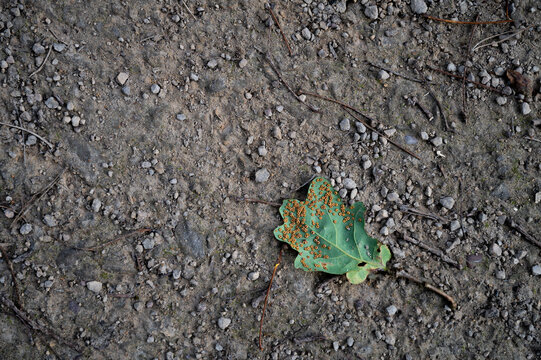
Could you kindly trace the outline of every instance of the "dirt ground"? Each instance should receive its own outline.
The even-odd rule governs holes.
[[[0,262],[0,359],[541,359],[541,112],[539,89],[541,58],[541,3],[535,0],[505,1],[393,0],[301,0],[277,1],[272,8],[291,49],[292,56],[265,2],[216,0],[51,1],[3,0],[0,15],[0,145],[0,245],[4,253]],[[264,297],[281,246],[272,233],[282,222],[276,206],[245,199],[279,202],[288,198],[304,199],[307,182],[315,175],[329,178],[346,202],[362,201],[366,206],[367,233],[389,246],[393,255],[388,272],[374,274],[362,285],[350,285],[345,278],[294,269],[295,251],[285,250],[274,281],[263,326],[263,352],[259,348],[259,327]],[[417,283],[395,276],[401,270],[451,295],[458,306]],[[506,21],[506,3],[510,21],[495,24],[467,25],[428,19],[424,15],[464,21]],[[359,110],[363,115],[309,95],[299,96],[301,90],[341,101]]]

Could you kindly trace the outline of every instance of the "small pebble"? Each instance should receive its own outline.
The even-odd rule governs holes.
[[[449,209],[449,210],[453,208],[455,201],[452,197],[444,197],[440,199],[440,203],[444,208]]]
[[[502,280],[506,279],[506,274],[504,270],[499,270],[501,271],[497,271],[495,276],[496,276],[497,279]]]
[[[411,6],[411,10],[416,14],[422,14],[427,12],[428,8],[424,0],[412,0],[410,6]]]
[[[437,136],[438,137],[434,137],[431,141],[432,144],[436,147],[440,146],[441,144],[442,146],[443,140],[441,137]]]
[[[354,344],[354,339],[352,337],[348,337],[346,342],[348,347],[352,347]]]
[[[395,305],[390,305],[390,306],[386,308],[387,313],[391,316],[394,316],[398,310]]]
[[[398,193],[394,192],[392,192],[388,194],[386,198],[387,198],[388,201],[395,202],[399,200],[399,196]]]
[[[43,221],[46,225],[50,227],[54,227],[57,226],[57,222],[54,216],[48,214],[44,216]]]
[[[493,243],[490,248],[490,253],[493,255],[498,257],[502,255],[502,250],[498,244],[497,243]]]
[[[455,231],[459,229],[460,229],[461,226],[459,221],[457,220],[453,220],[452,222],[451,220],[450,227],[450,231],[454,232]]]
[[[427,133],[423,131],[423,132],[420,133],[420,135],[422,139],[423,140],[425,141],[429,139],[429,137]]]
[[[349,131],[350,129],[350,120],[348,118],[344,118],[340,123],[339,125],[341,130],[344,131]]]
[[[120,72],[117,76],[116,80],[120,85],[124,85],[127,81],[129,77],[129,74],[124,72]]]
[[[473,268],[477,265],[482,262],[483,258],[483,256],[479,254],[473,254],[475,255],[470,255],[466,257],[466,261],[467,265],[469,268]]]
[[[339,347],[339,343],[338,341],[334,341],[332,345],[333,345],[333,349],[336,351],[338,351]]]
[[[6,209],[5,211],[4,209],[4,214],[6,217],[6,218],[10,219],[14,217],[15,215],[14,211],[10,209]]]
[[[33,228],[31,224],[27,223],[26,223],[22,225],[19,231],[21,235],[25,235],[29,234],[32,230]]]
[[[265,182],[269,179],[270,175],[269,171],[265,168],[262,168],[255,173],[255,180],[257,183],[261,183]]]
[[[453,63],[449,63],[447,66],[447,71],[450,72],[455,72],[457,69],[455,64]]]
[[[258,279],[260,275],[261,274],[257,271],[253,271],[255,272],[250,272],[248,275],[248,279],[252,281],[254,281]]]
[[[151,92],[154,94],[158,94],[160,92],[161,88],[158,84],[153,84],[151,87]]]
[[[91,291],[95,293],[99,293],[102,289],[103,284],[101,282],[97,281],[91,281],[86,283],[87,288]]]
[[[539,265],[534,265],[532,268],[532,274],[535,276],[540,276],[541,274],[541,266]]]
[[[369,18],[369,19],[376,20],[378,17],[379,13],[378,6],[376,5],[368,5],[367,7],[366,5],[364,12],[365,16]]]
[[[224,330],[229,327],[231,323],[231,319],[229,318],[224,317],[220,317],[217,322],[220,329]]]
[[[176,119],[180,121],[183,121],[187,119],[185,118],[187,118],[185,114],[181,113],[179,113],[176,115]]]
[[[211,59],[213,60],[208,61],[207,66],[211,69],[213,69],[217,67],[218,63],[215,59]]]
[[[95,212],[99,212],[101,208],[102,204],[102,203],[98,198],[94,199],[91,206],[93,211]]]
[[[135,310],[139,312],[143,310],[144,308],[144,304],[140,301],[136,301],[138,302],[135,302],[133,306]]]
[[[378,79],[382,80],[386,80],[390,78],[390,74],[386,71],[384,70],[380,70],[378,73]]]
[[[50,109],[56,109],[59,105],[58,101],[53,97],[49,97],[45,102],[45,105]]]
[[[123,86],[121,90],[124,95],[129,96],[131,95],[131,90],[130,86],[126,85],[127,86]]]
[[[343,186],[348,190],[351,190],[357,187],[356,182],[350,178],[344,178],[342,182]]]
[[[244,58],[239,61],[239,66],[241,69],[245,67],[248,63],[248,61]]]
[[[503,96],[500,96],[496,98],[496,101],[498,105],[502,106],[506,104],[507,102],[507,98]]]
[[[529,104],[525,102],[521,104],[521,111],[523,115],[527,115],[531,113],[531,109]]]

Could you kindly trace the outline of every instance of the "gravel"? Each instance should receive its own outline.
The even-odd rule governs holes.
[[[346,190],[351,190],[357,187],[357,185],[355,181],[353,179],[349,178],[344,178],[346,179],[343,179],[342,183]]]
[[[443,139],[439,136],[437,136],[435,137],[431,140],[431,142],[435,147],[438,147],[442,145],[443,143]]]
[[[529,103],[525,102],[521,104],[521,112],[523,115],[527,115],[531,113],[531,109]]]
[[[224,317],[220,317],[217,322],[218,326],[221,330],[223,330],[227,329],[230,325],[232,321],[230,318]]]
[[[351,127],[350,124],[350,120],[348,118],[344,118],[340,123],[339,125],[341,130],[344,131],[349,131]]]
[[[494,256],[498,257],[502,255],[502,250],[500,246],[496,243],[493,243],[490,248],[490,253]]]
[[[91,291],[95,293],[100,293],[102,289],[103,285],[101,282],[97,281],[90,281],[86,283],[87,288]]]
[[[376,20],[378,17],[379,13],[378,6],[376,5],[368,5],[367,7],[366,5],[364,12],[365,16],[372,20]]]
[[[540,276],[541,274],[541,266],[539,265],[534,265],[532,268],[532,274],[535,276]]]
[[[263,168],[256,171],[255,176],[255,180],[257,183],[261,183],[265,182],[269,179],[270,175],[269,171],[265,168]]]
[[[55,109],[59,107],[59,104],[57,100],[53,97],[49,97],[45,102],[45,105],[50,109]]]
[[[449,210],[451,210],[453,207],[455,203],[455,201],[453,197],[451,197],[447,196],[449,197],[444,197],[440,199],[440,204],[445,208]]]
[[[386,71],[384,70],[380,70],[378,73],[378,79],[383,80],[383,81],[388,79],[390,78],[390,74]]]
[[[389,316],[394,316],[397,312],[398,310],[396,306],[395,305],[391,305],[387,307],[386,310]]]
[[[28,235],[33,229],[32,225],[28,223],[24,223],[20,228],[19,231],[21,235]]]
[[[158,84],[155,84],[151,85],[151,92],[154,94],[158,94],[160,92],[161,88]]]
[[[124,85],[127,81],[129,77],[129,74],[124,72],[120,72],[117,76],[116,80],[120,85]]]
[[[410,6],[411,6],[411,10],[416,14],[423,14],[427,12],[428,8],[424,0],[412,0]]]

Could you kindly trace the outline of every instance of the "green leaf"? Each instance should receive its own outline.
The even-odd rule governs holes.
[[[300,201],[293,199],[285,200],[279,209],[285,223],[274,230],[274,235],[278,240],[289,243],[292,248],[299,252],[295,262],[295,267],[308,271],[321,271],[333,274],[346,274],[347,279],[354,284],[362,283],[372,270],[386,270],[386,264],[391,257],[389,248],[368,235],[364,229],[365,221],[364,217],[365,209],[364,205],[360,202],[348,207],[325,178],[319,177],[312,181],[305,201]]]

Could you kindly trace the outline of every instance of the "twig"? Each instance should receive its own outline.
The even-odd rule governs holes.
[[[318,333],[319,334],[311,334],[301,337],[295,337],[292,339],[295,344],[298,345],[311,342],[318,341],[324,341],[328,339],[322,334]]]
[[[183,5],[193,18],[194,20],[198,20],[197,19],[193,13],[186,4],[183,0],[181,0],[181,1]]]
[[[473,52],[487,46],[496,45],[498,44],[506,41],[533,27],[533,25],[532,25],[525,28],[511,31],[508,31],[488,37],[480,41],[473,46],[472,51]],[[484,44],[483,43],[506,34],[510,34],[510,35],[504,38]]]
[[[35,136],[49,146],[51,149],[55,147],[48,141],[39,135],[32,131],[18,126],[3,122],[0,122],[0,125],[4,125],[10,127],[24,131],[31,134]]]
[[[33,72],[29,75],[29,79],[30,78],[40,72],[44,67],[46,63],[47,62],[52,50],[53,46],[51,45],[49,45],[49,49],[47,54],[45,58],[39,67]]]
[[[82,353],[81,348],[76,344],[70,342],[57,334],[53,331],[39,324],[33,320],[22,310],[18,307],[9,299],[0,293],[0,302],[14,312],[17,317],[26,325],[30,327],[33,330],[39,332],[49,338],[54,338],[58,342],[63,344],[67,346],[78,353]]]
[[[290,86],[286,83],[278,69],[268,54],[265,54],[265,58],[266,60],[269,64],[278,77],[280,81],[293,95],[297,100],[306,106],[312,111],[318,113],[319,113],[319,109],[316,108],[308,103],[301,100],[300,96],[295,93]]]
[[[159,35],[160,34],[154,34],[154,35],[146,37],[141,40],[140,39],[140,43],[142,43],[152,39]]]
[[[251,198],[237,197],[236,200],[238,201],[242,201],[254,203],[259,203],[263,204],[277,207],[281,207],[282,205],[282,204],[274,202],[271,202],[263,200]]]
[[[48,27],[48,32],[52,34],[55,39],[67,46],[70,46],[70,44],[66,42],[61,39],[49,28]]]
[[[66,169],[63,169],[46,187],[39,191],[35,194],[32,197],[24,206],[19,213],[14,219],[11,224],[12,228],[13,227],[31,207],[34,203],[34,202],[38,201],[56,184],[64,173]]]
[[[10,272],[12,278],[15,302],[19,308],[23,308],[22,298],[21,298],[17,280],[16,279],[16,275],[14,269],[13,270],[13,265],[8,255],[6,250],[2,247],[0,247],[0,251],[5,262]]]
[[[531,235],[518,223],[514,221],[508,217],[506,221],[506,224],[513,229],[520,233],[526,240],[535,245],[541,248],[541,241],[538,240]]]
[[[331,102],[338,104],[345,108],[347,113],[358,121],[364,124],[368,128],[372,131],[377,133],[381,136],[385,138],[392,144],[401,150],[414,157],[419,160],[421,160],[419,156],[415,155],[414,153],[407,149],[403,147],[388,137],[384,134],[380,132],[370,125],[352,113],[348,111],[348,109],[353,111],[370,120],[370,118],[357,109],[342,102],[341,101],[319,95],[319,94],[302,91],[300,93],[322,99]]]
[[[489,86],[483,84],[478,82],[469,80],[466,78],[465,82],[466,81],[475,85],[482,88],[495,92],[499,94],[503,94],[504,93],[500,90],[496,88]],[[438,72],[457,79],[462,80],[465,78],[464,76],[456,75],[446,71],[430,66],[427,66],[432,70]]]
[[[479,25],[498,24],[502,24],[512,22],[514,21],[510,19],[494,21],[462,21],[446,19],[439,18],[428,15],[424,15],[422,16],[431,20],[454,24]]]
[[[408,98],[408,101],[411,105],[416,106],[421,110],[426,117],[427,117],[428,121],[432,121],[434,118],[434,117],[431,112],[426,109],[418,100],[415,96]]]
[[[444,122],[445,128],[448,132],[449,128],[449,125],[441,104],[437,97],[431,92],[430,95],[432,96],[436,103],[438,107],[440,113]]]
[[[442,290],[436,287],[423,279],[417,278],[409,274],[404,271],[400,271],[395,275],[399,278],[404,278],[424,286],[426,288],[436,293],[446,299],[451,305],[453,310],[457,309],[457,304],[455,300],[449,295]]]
[[[101,244],[97,245],[93,247],[86,248],[74,247],[74,249],[78,250],[89,251],[93,252],[98,251],[102,249],[123,239],[127,238],[136,234],[145,234],[145,233],[153,231],[153,229],[149,228],[141,228],[143,229],[138,229],[119,236],[119,237]]]
[[[384,70],[399,77],[401,77],[408,80],[419,83],[424,83],[427,81],[414,78],[408,76],[397,72],[379,65],[373,63],[367,60],[367,63],[374,67]]]
[[[536,142],[541,143],[541,140],[534,138],[525,136],[524,139]]]
[[[282,254],[284,250],[287,246],[285,245],[283,246],[282,246],[280,250],[278,259],[274,267],[273,271],[267,291],[263,307],[260,324],[259,333],[259,346],[261,351],[263,350],[263,346],[262,343],[263,339],[263,335],[262,331],[264,318],[267,305],[268,298],[277,269],[279,266],[281,262]]]
[[[439,216],[435,214],[423,212],[413,208],[410,208],[404,205],[400,205],[400,211],[413,215],[428,218],[432,220],[441,222],[445,223],[449,222],[449,220]]]
[[[434,255],[438,256],[439,257],[445,262],[458,268],[458,269],[462,269],[461,268],[460,264],[456,261],[452,259],[442,252],[441,250],[433,248],[418,240],[404,234],[402,234],[402,238],[406,241],[417,246],[426,250]]]
[[[472,42],[476,28],[477,25],[473,25],[473,27],[471,31],[468,43],[468,47],[465,61],[463,78],[462,81],[462,98],[463,108],[464,122],[467,122],[467,114],[466,101],[467,97],[466,90],[466,79],[468,75],[468,69],[467,65],[466,65],[470,58],[471,54],[471,50]],[[475,20],[476,22],[479,18],[479,14],[477,14]]]
[[[275,23],[276,23],[288,50],[290,56],[293,56],[293,54],[289,44],[285,35],[277,18],[272,10],[272,7],[269,3],[268,8],[268,9]]]

